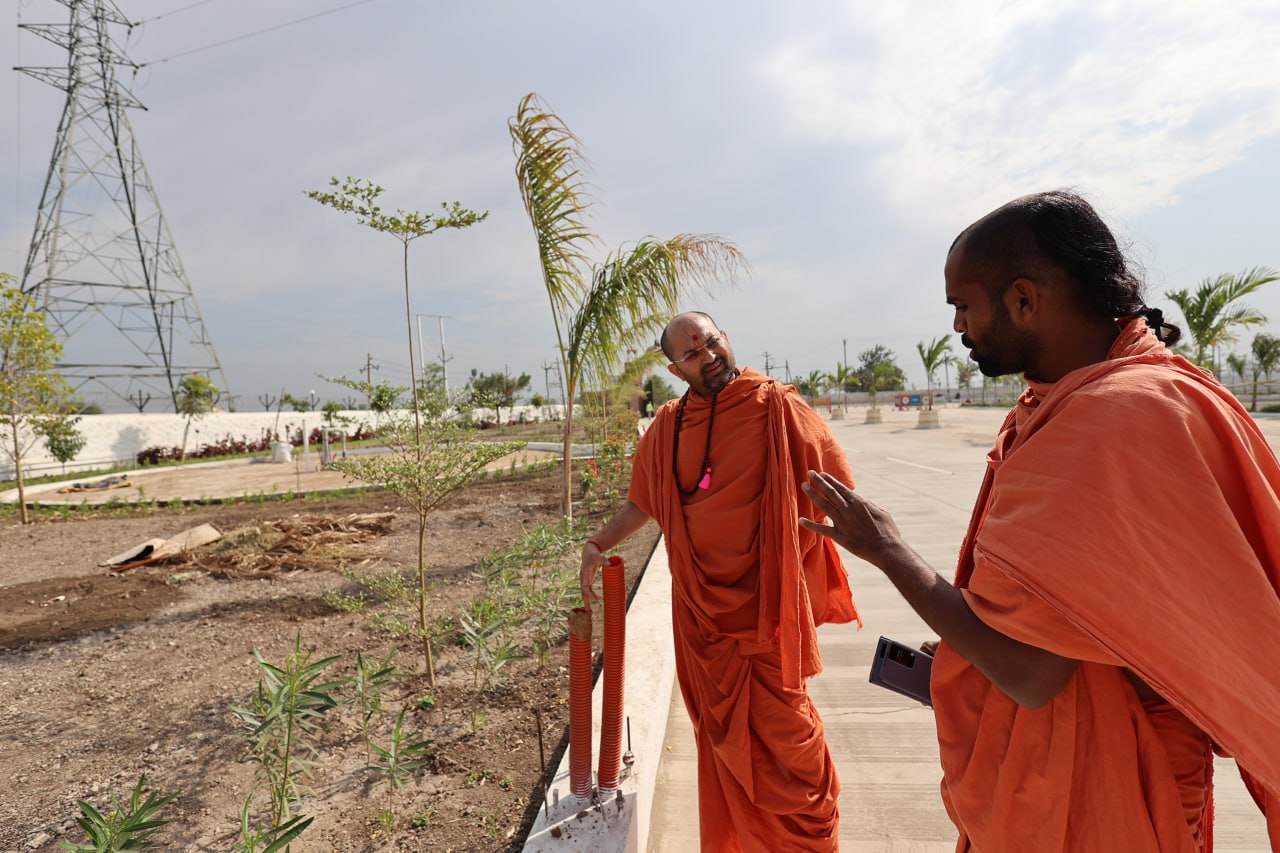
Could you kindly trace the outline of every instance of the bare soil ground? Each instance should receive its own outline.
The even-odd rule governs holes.
[[[557,646],[541,667],[534,656],[508,664],[505,684],[481,695],[484,723],[473,731],[473,672],[467,648],[445,639],[438,644],[435,688],[428,686],[417,641],[370,625],[370,617],[391,604],[350,612],[326,604],[325,591],[352,593],[360,589],[337,570],[343,566],[365,574],[412,574],[416,565],[416,516],[387,492],[326,499],[141,510],[103,517],[0,527],[0,851],[55,850],[61,840],[83,841],[75,821],[78,799],[109,810],[111,792],[123,799],[143,772],[151,791],[180,794],[160,815],[168,820],[157,850],[228,851],[237,840],[241,808],[254,786],[254,766],[245,760],[245,740],[230,705],[248,706],[261,676],[252,651],[279,665],[292,650],[296,636],[315,659],[338,655],[325,677],[351,676],[357,653],[380,658],[397,646],[396,662],[408,674],[389,687],[374,739],[384,745],[399,710],[406,707],[405,727],[434,742],[432,755],[397,794],[395,824],[389,831],[378,819],[387,808],[386,786],[369,769],[356,711],[342,705],[324,716],[308,795],[294,809],[316,820],[293,845],[294,851],[517,851],[539,805],[543,768],[534,709],[540,711],[546,768],[555,768],[567,733],[567,646]],[[426,538],[432,616],[451,619],[486,591],[475,571],[485,555],[511,547],[525,530],[558,518],[558,472],[471,485],[430,518]],[[97,564],[148,538],[170,536],[204,522],[246,537],[231,551],[205,546],[193,560],[112,573]],[[622,551],[632,587],[658,538],[651,524]],[[349,516],[392,513],[361,533]],[[258,792],[254,812],[265,812],[266,792]]]

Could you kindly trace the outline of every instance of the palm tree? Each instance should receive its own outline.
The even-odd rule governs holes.
[[[827,376],[823,371],[815,370],[796,381],[796,387],[807,400],[812,408],[815,404],[816,399],[827,385]]]
[[[586,165],[579,140],[534,92],[523,98],[509,124],[520,192],[535,235],[544,284],[550,302],[562,368],[565,411],[563,458],[562,512],[571,518],[573,409],[576,396],[588,365],[597,373],[617,371],[629,349],[648,350],[684,292],[697,288],[708,288],[746,268],[745,259],[733,244],[714,235],[682,234],[666,240],[649,237],[609,254],[602,263],[592,264],[587,253],[602,242],[585,223],[591,204],[584,175]]]
[[[1239,382],[1243,383],[1248,366],[1246,358],[1236,353],[1232,352],[1226,358],[1226,362],[1230,372],[1238,378]]]
[[[917,349],[926,372],[927,398],[926,409],[932,410],[932,382],[937,369],[942,365],[951,352],[951,342],[948,336],[933,339],[927,346],[924,342],[917,343]]]
[[[840,390],[842,399],[842,409],[847,414],[847,395],[848,385],[857,380],[856,372],[846,364],[838,362],[834,371],[826,374],[826,380],[829,387]]]
[[[1166,296],[1176,304],[1182,313],[1188,331],[1192,338],[1196,363],[1213,368],[1217,372],[1216,360],[1205,363],[1209,353],[1218,346],[1235,342],[1235,328],[1264,323],[1267,319],[1260,311],[1237,303],[1239,299],[1280,278],[1274,270],[1264,267],[1256,267],[1236,275],[1224,274],[1214,280],[1204,279],[1193,293],[1185,289],[1167,292]]]
[[[1257,397],[1258,383],[1260,378],[1270,379],[1270,375],[1280,364],[1280,339],[1264,333],[1256,336],[1253,341],[1251,347],[1253,359],[1251,405],[1249,410],[1257,412]]]

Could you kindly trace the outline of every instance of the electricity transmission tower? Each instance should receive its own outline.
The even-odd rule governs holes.
[[[109,33],[110,25],[131,25],[112,0],[57,0],[70,11],[68,24],[19,24],[25,29],[65,49],[68,59],[65,67],[24,67],[16,69],[67,93],[20,287],[35,299],[64,348],[59,370],[71,386],[127,402],[152,392],[176,406],[182,380],[194,374],[207,375],[229,400],[231,394],[126,114],[126,108],[145,108],[116,78],[117,66],[135,67]]]

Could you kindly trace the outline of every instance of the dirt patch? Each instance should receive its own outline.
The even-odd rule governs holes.
[[[241,807],[255,784],[252,765],[244,761],[244,739],[230,705],[248,706],[260,675],[251,651],[280,664],[299,638],[315,659],[338,655],[325,676],[350,676],[357,653],[381,659],[393,646],[405,676],[391,684],[374,725],[374,743],[386,744],[396,714],[406,707],[405,727],[434,742],[431,756],[396,794],[396,822],[389,832],[378,818],[388,810],[387,788],[369,768],[358,714],[344,705],[329,712],[318,730],[310,792],[294,810],[316,819],[293,846],[294,851],[498,851],[519,849],[537,805],[543,770],[533,710],[540,711],[546,765],[556,766],[567,726],[566,647],[556,644],[540,666],[525,632],[501,683],[477,694],[472,650],[448,637],[437,644],[437,685],[428,688],[417,641],[377,626],[391,605],[371,603],[354,613],[333,606],[334,596],[349,602],[362,590],[337,568],[386,579],[411,575],[416,563],[416,518],[387,493],[325,499],[150,510],[146,515],[45,522],[0,530],[0,729],[11,734],[0,742],[0,850],[55,850],[60,840],[82,840],[74,821],[79,798],[109,808],[109,792],[124,797],[142,772],[155,792],[182,792],[161,815],[169,819],[160,850],[227,851],[235,841]],[[432,517],[426,535],[431,614],[456,626],[458,609],[486,595],[485,557],[514,545],[524,532],[556,520],[558,481],[552,476],[477,483]],[[225,539],[178,561],[112,573],[96,564],[150,537],[167,537],[204,522],[223,530]],[[623,552],[632,585],[658,537],[651,524]],[[535,581],[540,565],[511,568],[512,576]]]

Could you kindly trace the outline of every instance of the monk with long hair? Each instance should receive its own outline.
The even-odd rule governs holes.
[[[940,638],[930,680],[942,762],[944,803],[959,832],[958,850],[982,853],[1066,852],[1193,853],[1212,850],[1212,765],[1214,750],[1233,756],[1268,821],[1272,847],[1280,850],[1280,508],[1280,464],[1248,413],[1213,376],[1170,350],[1179,333],[1148,305],[1110,230],[1086,201],[1072,192],[1046,192],[1017,199],[977,221],[956,238],[945,263],[946,296],[961,340],[985,376],[1024,373],[1028,386],[996,437],[952,586],[903,541],[889,514],[827,473],[812,473],[806,489],[832,522],[802,521],[879,568]]]

